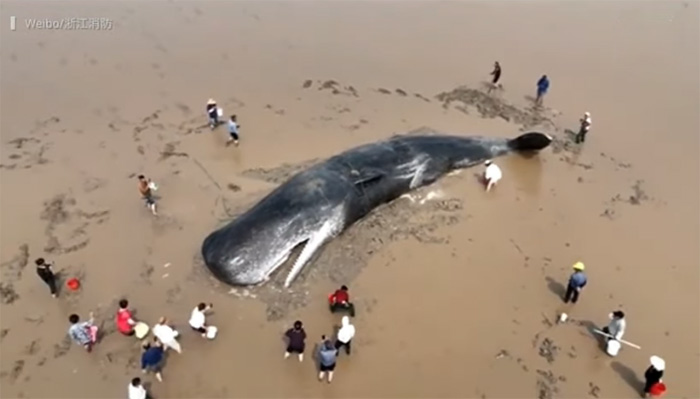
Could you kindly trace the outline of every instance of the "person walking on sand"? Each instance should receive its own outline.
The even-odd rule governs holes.
[[[486,168],[484,172],[484,182],[486,186],[486,191],[489,192],[493,186],[495,186],[502,177],[502,172],[500,168],[490,160],[487,160],[485,163]]]
[[[35,260],[36,271],[41,280],[48,285],[50,291],[53,298],[57,298],[58,291],[57,290],[56,276],[52,269],[53,264],[48,262],[43,258],[39,258]]]
[[[176,339],[180,334],[168,324],[168,320],[164,317],[161,317],[156,325],[153,326],[152,331],[154,335],[163,345],[165,351],[170,348],[174,350],[181,355],[182,351],[180,344]]]
[[[338,352],[331,341],[326,339],[325,334],[322,338],[322,343],[319,350],[319,365],[320,370],[318,378],[321,382],[327,372],[328,376],[327,382],[330,384],[333,378],[335,366],[336,366],[337,354]]]
[[[493,89],[498,88],[501,86],[499,82],[502,72],[500,64],[497,60],[494,64],[494,68],[492,72],[489,74],[493,76],[489,90],[489,94]]]
[[[133,319],[131,310],[128,309],[129,303],[127,299],[123,299],[119,301],[119,308],[116,314],[116,322],[117,328],[119,332],[126,336],[134,336],[135,334],[134,326],[136,325],[136,321]]]
[[[647,369],[644,374],[645,382],[644,388],[642,394],[643,397],[650,397],[652,389],[657,383],[661,383],[665,368],[665,360],[655,355],[650,357],[650,361],[651,365]]]
[[[334,292],[329,298],[330,309],[332,313],[339,311],[348,311],[351,317],[355,317],[355,310],[354,305],[350,302],[349,298],[348,286],[342,285],[339,289]]]
[[[218,109],[217,104],[215,100],[210,98],[207,102],[206,109],[209,121],[209,125],[212,130],[217,127],[219,123],[218,117]]]
[[[146,343],[143,347],[144,351],[141,358],[141,363],[142,373],[146,373],[149,371],[153,371],[159,383],[163,381],[161,372],[162,368],[162,364],[164,357],[164,350],[161,343],[156,339],[153,344]]]
[[[213,303],[208,305],[203,302],[197,305],[193,310],[190,318],[189,323],[192,329],[200,333],[205,339],[207,335],[206,314],[207,311],[213,308]]]
[[[227,145],[234,141],[234,145],[238,146],[239,142],[239,131],[240,125],[237,124],[237,116],[234,114],[233,116],[232,114],[228,123],[228,129],[230,137],[227,142]]]
[[[140,378],[137,377],[132,379],[128,387],[128,399],[151,399],[147,391],[143,385]]]
[[[548,75],[544,75],[538,80],[537,85],[537,96],[535,102],[537,105],[541,105],[543,100],[544,95],[547,93],[550,85],[550,82],[547,76]]]
[[[351,350],[351,342],[355,334],[356,330],[354,325],[350,324],[350,320],[348,316],[342,316],[342,324],[337,334],[335,345],[336,350],[338,350],[342,347],[345,347],[346,354],[350,356]]]
[[[147,206],[154,216],[157,216],[156,203],[152,193],[156,186],[150,179],[148,179],[143,175],[138,175],[139,187],[139,191]]]
[[[302,322],[297,320],[294,324],[293,327],[286,331],[285,336],[288,340],[288,345],[284,355],[285,360],[293,353],[297,353],[298,355],[299,362],[302,362],[304,357],[305,343],[306,335]]]
[[[589,112],[585,112],[583,116],[580,120],[580,128],[578,132],[575,137],[575,143],[581,143],[585,142],[585,137],[588,132],[590,128],[592,123],[591,116]]]
[[[92,313],[90,313],[90,319],[85,322],[80,322],[80,317],[76,314],[71,314],[69,317],[69,321],[71,325],[68,330],[68,334],[73,342],[84,347],[89,352],[91,352],[93,347],[96,342],[97,334],[97,328],[94,324],[94,317]]]
[[[587,283],[587,278],[584,272],[585,266],[582,262],[578,262],[573,265],[574,273],[570,276],[564,300],[565,303],[569,303],[570,300],[574,305],[578,301],[580,293]]]
[[[614,339],[620,341],[624,335],[626,328],[625,312],[618,310],[609,314],[610,322],[607,326],[602,329],[603,332],[614,337],[615,338],[608,338],[608,340]]]

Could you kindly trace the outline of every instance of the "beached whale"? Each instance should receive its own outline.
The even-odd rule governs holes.
[[[544,149],[552,142],[552,138],[544,133],[529,132],[512,139],[439,135],[405,135],[351,149],[297,174],[270,193],[250,209],[226,225],[207,236],[202,245],[202,253],[205,264],[218,279],[230,285],[254,285],[266,281],[273,272],[288,259],[293,249],[304,242],[304,247],[287,276],[285,286],[289,286],[305,265],[324,244],[381,204],[386,203],[416,188],[433,182],[450,171],[471,166],[513,151],[528,152]]]

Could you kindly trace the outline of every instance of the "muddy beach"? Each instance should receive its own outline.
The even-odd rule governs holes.
[[[443,3],[293,2],[2,2],[0,73],[0,393],[3,398],[125,397],[128,381],[139,373],[139,342],[119,335],[113,322],[119,298],[128,297],[138,317],[152,325],[166,315],[182,330],[183,355],[168,355],[162,382],[143,377],[155,397],[477,397],[484,398],[637,397],[650,354],[662,356],[668,365],[664,379],[672,398],[700,397],[700,320],[689,316],[700,313],[698,245],[700,56],[698,2],[447,2]],[[429,131],[511,137],[529,129],[552,133],[556,143],[537,157],[508,156],[497,160],[505,176],[493,193],[484,193],[476,167],[452,174],[381,207],[328,244],[288,291],[280,287],[286,268],[263,287],[233,289],[214,280],[202,264],[199,250],[204,236],[249,207],[296,172],[354,146],[405,133]],[[303,319],[311,347],[340,324],[340,316],[328,313],[325,297],[340,284],[348,284],[357,309],[353,355],[340,357],[334,384],[319,384],[312,361],[283,360],[282,333],[297,319]],[[608,313],[619,307],[628,314],[627,338],[643,349],[624,348],[616,358],[608,358],[590,329],[606,324]],[[94,312],[104,336],[90,355],[66,340],[68,314]],[[26,19],[93,17],[113,20],[112,29],[73,31],[26,29]],[[227,146],[225,125],[212,131],[206,126],[205,101],[213,96],[227,115],[236,113],[242,126],[240,147]],[[219,327],[219,337],[209,343],[186,329],[189,313],[200,300],[216,304],[210,321]],[[585,261],[590,282],[575,307],[561,301],[572,263]],[[143,172],[158,183],[160,216],[154,219],[139,199],[135,177]],[[33,270],[37,256],[55,261],[62,285],[55,300]],[[553,83],[541,109],[532,105],[536,80],[545,72]],[[582,112],[592,113],[593,124],[585,146],[572,143]],[[485,82],[495,59],[503,65],[503,89],[488,93]],[[69,291],[64,284],[68,278],[79,278],[81,290]],[[17,30],[5,26],[9,15],[17,16]],[[568,323],[556,324],[560,312],[570,314]]]

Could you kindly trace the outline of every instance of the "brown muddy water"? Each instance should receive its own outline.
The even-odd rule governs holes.
[[[5,1],[1,2],[0,79],[1,96],[0,245],[2,264],[1,397],[62,398],[125,397],[128,381],[139,373],[137,341],[116,335],[113,320],[117,300],[128,296],[139,318],[152,324],[163,314],[183,328],[183,354],[168,356],[163,384],[145,376],[155,397],[479,397],[483,398],[636,397],[650,354],[664,357],[669,397],[699,397],[700,273],[698,258],[698,143],[700,98],[699,2],[355,2],[129,1],[71,2]],[[212,279],[199,258],[200,243],[209,232],[255,202],[295,170],[349,148],[423,127],[454,133],[512,137],[527,128],[555,134],[557,143],[535,158],[499,158],[505,179],[488,195],[477,182],[478,167],[456,173],[380,208],[332,242],[287,293],[274,287],[232,291]],[[296,318],[305,321],[311,347],[340,321],[326,309],[326,294],[344,282],[358,307],[354,353],[340,358],[333,385],[318,383],[313,362],[284,361],[281,334]],[[605,323],[609,312],[619,307],[629,315],[626,338],[643,349],[624,348],[617,358],[607,357],[587,328]],[[65,342],[68,314],[94,311],[106,335],[91,355]],[[33,260],[41,255],[54,261],[63,278],[80,277],[83,288],[52,299],[34,271]],[[203,111],[207,98],[215,97],[226,113],[238,113],[242,136],[241,147],[225,147],[225,127],[209,131]],[[215,341],[205,342],[186,328],[190,310],[200,300],[216,304],[211,320],[221,331]],[[27,29],[32,19],[106,18],[113,24],[109,30]],[[573,262],[586,262],[590,282],[577,305],[565,306],[559,298]],[[151,218],[138,196],[134,176],[144,172],[160,184],[160,218]],[[585,110],[592,113],[593,125],[585,146],[576,147],[567,133]],[[484,83],[495,59],[503,66],[503,90],[484,95]],[[542,110],[532,109],[535,81],[546,73],[552,82]],[[571,322],[555,325],[559,312],[569,313]],[[16,16],[16,31],[9,30],[10,16]]]

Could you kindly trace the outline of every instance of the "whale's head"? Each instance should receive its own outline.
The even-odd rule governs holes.
[[[530,152],[542,150],[547,147],[553,142],[553,138],[546,134],[538,132],[527,132],[508,141],[508,146],[511,150],[521,152]]]

